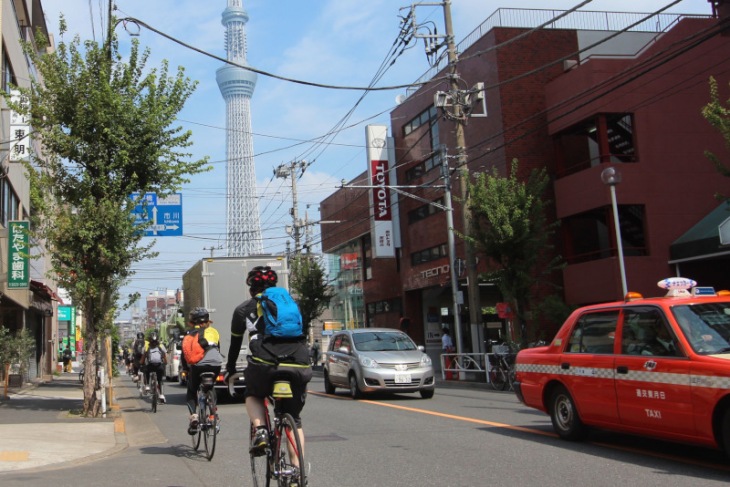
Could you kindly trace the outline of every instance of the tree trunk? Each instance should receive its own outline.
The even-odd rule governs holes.
[[[101,403],[100,399],[97,395],[101,392],[96,390],[98,371],[98,360],[99,356],[98,341],[98,333],[89,312],[84,333],[84,382],[83,387],[84,397],[83,416],[88,417],[97,417],[99,414]]]

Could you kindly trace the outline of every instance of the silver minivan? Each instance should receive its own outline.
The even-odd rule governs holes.
[[[352,398],[360,398],[363,393],[380,391],[397,393],[404,392],[419,392],[422,398],[433,398],[435,387],[434,371],[431,360],[425,352],[423,346],[417,346],[407,334],[399,330],[386,328],[363,328],[338,331],[331,338],[329,347],[324,356],[324,381],[326,393],[333,394],[337,387],[349,389]]]

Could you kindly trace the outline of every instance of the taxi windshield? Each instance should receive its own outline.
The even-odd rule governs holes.
[[[730,302],[718,303],[673,306],[672,311],[674,316],[682,331],[696,353],[709,355],[711,354],[730,353]]]

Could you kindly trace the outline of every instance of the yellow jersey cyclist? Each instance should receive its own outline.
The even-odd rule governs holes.
[[[304,335],[294,338],[285,338],[265,336],[264,320],[260,313],[257,296],[268,288],[276,286],[278,279],[276,272],[269,268],[259,266],[249,272],[246,282],[251,297],[238,306],[234,311],[231,324],[231,338],[226,367],[226,382],[236,371],[236,363],[241,347],[245,332],[249,331],[249,353],[244,374],[246,384],[245,401],[246,409],[251,422],[256,430],[250,446],[250,453],[264,455],[268,442],[265,420],[265,399],[271,394],[274,380],[282,372],[286,373],[291,383],[293,398],[282,400],[283,411],[292,415],[296,422],[302,447],[304,449],[304,437],[300,415],[306,401],[306,387],[312,376],[312,370],[309,364],[309,348]]]

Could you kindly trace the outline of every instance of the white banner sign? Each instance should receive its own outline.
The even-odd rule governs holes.
[[[370,181],[370,185],[374,186],[370,193],[371,223],[372,232],[373,258],[395,258],[395,240],[392,210],[390,172],[391,165],[389,160],[387,126],[383,125],[368,125],[366,129],[366,138],[368,161],[368,173]]]
[[[9,159],[12,162],[18,162],[22,160],[29,160],[29,147],[30,143],[29,132],[30,128],[27,116],[11,110],[10,115],[10,136]],[[19,103],[26,107],[29,102],[27,97],[22,96],[19,90],[13,90],[11,93],[11,102]]]

